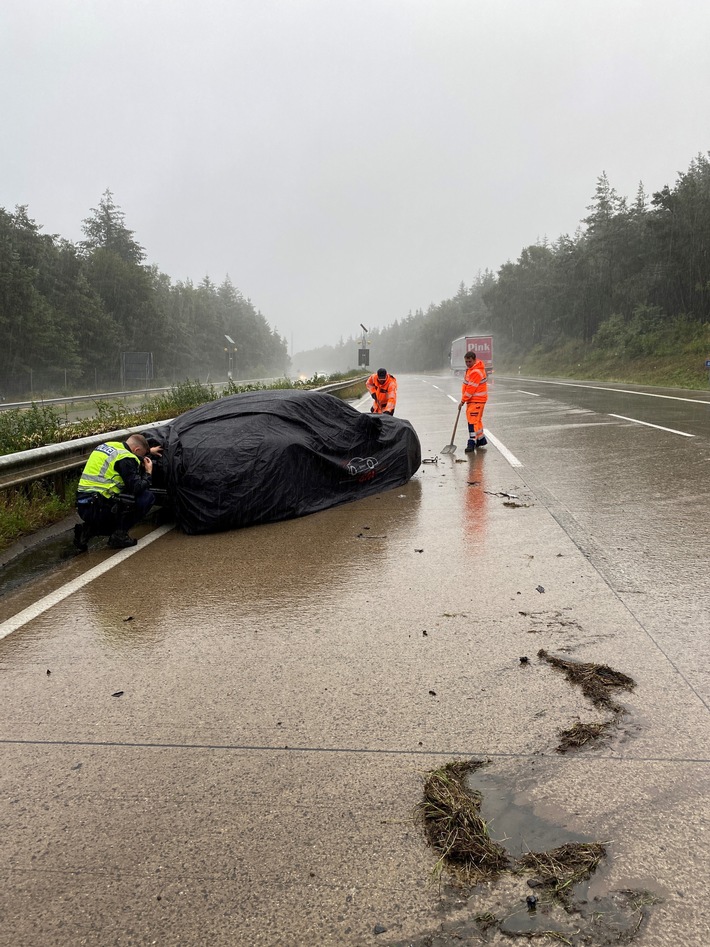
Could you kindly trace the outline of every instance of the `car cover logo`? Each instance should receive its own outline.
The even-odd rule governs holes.
[[[377,458],[371,457],[365,458],[359,457],[354,457],[347,462],[346,467],[347,473],[352,477],[356,478],[361,482],[371,479],[375,476],[375,469],[378,464]]]

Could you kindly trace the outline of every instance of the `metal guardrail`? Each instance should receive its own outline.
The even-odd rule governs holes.
[[[36,398],[30,401],[18,402],[0,402],[0,410],[25,409],[31,408],[34,404],[55,405],[102,401],[110,399],[117,400],[125,399],[136,396],[153,396],[172,391],[176,386],[172,385],[167,387],[148,389],[125,390],[114,392],[67,396],[54,398]],[[238,385],[265,384],[273,383],[275,379],[257,379],[249,380],[235,379],[234,383]],[[228,382],[212,382],[206,381],[197,383],[217,389],[225,387]]]
[[[82,468],[93,449],[108,440],[123,440],[133,433],[137,433],[170,423],[175,419],[170,419],[105,433],[0,456],[0,490],[22,486],[38,480],[53,478],[60,479],[71,472]],[[345,392],[350,388],[356,389],[364,384],[366,376],[322,387],[316,390],[325,393]]]
[[[27,409],[36,404],[47,405],[54,405],[69,404],[93,401],[99,401],[111,399],[116,400],[126,399],[135,396],[158,395],[172,390],[172,386],[163,388],[130,390],[92,394],[67,396],[54,398],[36,398],[30,401],[18,402],[0,402],[0,410],[8,410]]]
[[[158,421],[153,423],[81,438],[65,442],[0,456],[0,490],[19,486],[43,479],[62,476],[83,466],[93,449],[108,440],[123,440],[133,433],[139,433],[171,422],[167,421]]]

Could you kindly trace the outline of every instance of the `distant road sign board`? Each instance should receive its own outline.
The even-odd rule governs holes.
[[[709,359],[705,361],[705,367],[706,369],[710,369],[710,359]]]

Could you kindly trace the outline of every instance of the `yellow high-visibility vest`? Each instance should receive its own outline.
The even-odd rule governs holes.
[[[126,458],[130,458],[140,465],[140,459],[120,442],[106,442],[92,452],[83,470],[78,486],[78,493],[98,493],[105,497],[109,497],[120,493],[124,486],[124,481],[114,467],[117,462]]]

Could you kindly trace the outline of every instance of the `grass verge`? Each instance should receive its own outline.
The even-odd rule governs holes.
[[[75,506],[76,478],[67,487],[63,496],[59,495],[44,483],[36,482],[21,490],[9,490],[0,492],[0,550],[4,550],[23,537],[61,520],[72,512]]]

